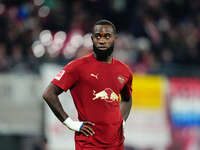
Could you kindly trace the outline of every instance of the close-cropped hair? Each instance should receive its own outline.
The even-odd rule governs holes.
[[[112,26],[114,33],[115,35],[116,33],[116,28],[114,24],[110,21],[105,19],[103,19],[98,21],[94,24],[94,28],[96,25],[108,25]],[[93,31],[94,31],[94,30],[93,29]]]

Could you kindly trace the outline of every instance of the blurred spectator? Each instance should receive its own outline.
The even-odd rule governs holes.
[[[0,43],[0,71],[7,71],[9,68],[9,61],[6,51],[6,47],[4,43]]]
[[[22,46],[18,43],[19,44],[14,44],[12,48],[12,53],[11,54],[12,60],[12,64],[15,66],[23,62],[22,50],[23,52]]]
[[[197,0],[190,1],[190,0],[181,1],[167,0],[151,0],[147,1],[143,0],[116,0],[110,1],[88,0],[84,1],[78,0],[74,1],[48,0],[41,1],[33,0],[28,2],[26,1],[4,1],[0,3],[0,22],[1,26],[0,30],[1,36],[0,40],[1,44],[1,55],[2,59],[0,61],[1,71],[9,70],[19,65],[30,71],[36,71],[41,62],[52,61],[59,63],[63,63],[86,54],[91,51],[92,46],[89,43],[89,39],[85,40],[85,37],[88,37],[91,27],[95,21],[101,18],[109,19],[116,24],[118,33],[118,40],[115,44],[116,48],[115,56],[129,65],[134,72],[147,73],[159,71],[164,66],[170,68],[172,64],[181,65],[194,65],[198,66],[200,63],[199,58],[200,54],[199,50],[200,46],[200,2]],[[43,44],[40,38],[40,34],[45,30],[51,31],[51,40],[48,46]],[[55,43],[54,35],[59,31],[66,33],[66,37],[59,47],[54,45],[58,40]],[[139,44],[145,46],[145,42],[140,43],[142,38],[148,41],[148,48],[142,49],[137,47]],[[37,44],[36,49],[32,49],[35,41]],[[76,38],[73,37],[76,32]],[[46,36],[44,39],[49,40]],[[57,55],[51,55],[55,53]],[[61,41],[63,40],[61,36]]]

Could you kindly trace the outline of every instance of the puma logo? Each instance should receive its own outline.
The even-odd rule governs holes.
[[[98,79],[98,74],[96,74],[96,75],[92,73],[89,75],[97,79]]]

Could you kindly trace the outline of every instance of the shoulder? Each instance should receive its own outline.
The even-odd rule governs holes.
[[[119,66],[121,70],[122,68],[122,70],[127,72],[131,74],[132,74],[130,67],[128,65],[121,61],[116,59],[117,58],[113,58],[115,62],[115,64]]]
[[[65,65],[64,69],[72,69],[76,68],[76,69],[80,68],[85,64],[89,63],[89,62],[91,59],[91,54],[89,54],[89,55],[78,58],[74,60],[73,60],[67,64]]]

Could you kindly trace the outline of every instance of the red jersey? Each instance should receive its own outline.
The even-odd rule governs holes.
[[[123,89],[124,94],[129,98],[132,92],[131,86],[132,82],[132,74],[128,66],[113,58],[111,64],[107,63],[96,60],[93,54],[77,59],[73,61],[66,65],[62,71],[53,79],[52,83],[65,91],[69,89],[73,98],[78,114],[78,119],[81,121],[89,121],[95,123],[95,126],[91,126],[95,133],[93,136],[86,137],[81,133],[76,132],[75,137],[75,141],[80,141],[86,147],[114,147],[122,144],[124,140],[122,125],[123,120],[122,115],[120,109],[120,93]]]

